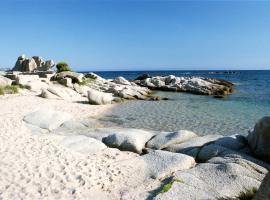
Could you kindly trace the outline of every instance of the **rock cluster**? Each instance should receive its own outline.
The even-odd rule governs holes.
[[[69,71],[65,71],[58,73],[51,71],[21,72],[15,71],[11,71],[6,73],[0,77],[0,84],[10,84],[13,82],[14,84],[27,86],[32,91],[40,94],[41,97],[51,99],[62,99],[72,101],[89,101],[90,104],[94,104],[98,105],[105,104],[109,104],[121,101],[125,99],[129,100],[133,99],[148,100],[159,100],[159,98],[152,95],[150,90],[146,87],[142,87],[134,83],[130,82],[122,77],[119,77],[114,80],[108,80],[104,79],[97,75],[93,73],[85,74]]]
[[[267,117],[260,120],[256,125],[253,132],[247,137],[242,135],[222,136],[215,135],[199,136],[192,132],[184,130],[176,132],[160,132],[145,130],[115,127],[113,128],[92,128],[85,126],[84,121],[75,121],[69,114],[56,111],[46,111],[40,110],[29,114],[24,119],[30,129],[37,134],[51,133],[49,135],[58,135],[59,139],[58,142],[65,147],[84,154],[95,153],[104,149],[117,148],[123,151],[131,151],[141,155],[134,158],[117,162],[112,164],[120,168],[125,167],[128,179],[125,183],[126,185],[121,192],[121,199],[214,199],[227,199],[236,198],[241,192],[254,187],[258,188],[270,168],[268,157],[269,140],[265,137],[269,134],[269,121]],[[258,198],[269,194],[267,184],[269,181],[269,175],[263,183],[262,187],[259,191]],[[165,192],[160,192],[169,180],[171,188]],[[260,144],[263,144],[260,149],[256,151]]]
[[[142,86],[147,87],[150,89],[157,90],[173,91],[182,92],[186,92],[195,94],[206,95],[211,95],[215,96],[220,97],[230,94],[233,90],[233,84],[227,81],[219,79],[214,79],[199,77],[177,77],[173,75],[165,76],[166,77],[159,76],[153,77],[149,77],[145,75],[146,76],[141,76],[136,79],[135,82],[136,83]]]
[[[49,60],[45,61],[39,56],[34,56],[31,58],[26,58],[26,56],[24,55],[20,55],[22,56],[19,56],[13,69],[11,70],[15,71],[26,72],[43,71],[47,71],[51,69],[55,64],[53,61],[54,60]]]

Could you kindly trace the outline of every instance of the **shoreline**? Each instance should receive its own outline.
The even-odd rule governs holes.
[[[188,130],[168,131],[169,132],[132,128],[126,128],[105,122],[100,121],[100,117],[104,116],[113,109],[118,109],[119,104],[95,105],[86,104],[87,99],[84,93],[79,93],[76,84],[72,83],[72,87],[52,82],[47,83],[46,95],[39,95],[40,90],[44,85],[42,81],[33,81],[33,77],[29,77],[31,86],[39,86],[29,90],[21,89],[20,94],[0,97],[0,104],[2,111],[0,118],[0,143],[2,154],[0,154],[0,170],[3,175],[0,186],[0,196],[4,199],[35,199],[39,198],[62,199],[140,199],[166,200],[178,196],[185,199],[198,199],[202,198],[217,199],[227,197],[235,197],[246,188],[258,187],[270,168],[267,151],[265,156],[261,153],[256,153],[258,147],[268,146],[267,140],[261,141],[256,138],[266,134],[260,126],[247,136],[237,134],[228,136],[216,135],[209,135],[201,136]],[[121,87],[125,92],[123,97],[127,102],[131,98],[130,94],[139,99],[138,92],[148,95],[149,90],[133,84],[120,77],[112,82],[99,78],[103,84],[89,85],[94,88],[98,85],[100,89],[111,83],[117,95]],[[112,103],[112,96],[105,92],[98,91],[90,88],[88,92],[89,102]],[[169,191],[162,192],[167,183],[172,187]],[[268,122],[267,116],[255,126],[266,121],[266,130]],[[135,86],[135,95],[129,90]],[[89,95],[92,91],[91,102]],[[105,90],[112,91],[111,87]],[[263,143],[256,145],[258,141]],[[217,184],[213,186],[213,182]]]

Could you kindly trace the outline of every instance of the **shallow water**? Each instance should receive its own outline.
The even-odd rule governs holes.
[[[220,74],[211,74],[207,71],[196,71],[190,72],[176,71],[174,72],[149,72],[161,75],[174,74],[180,76],[186,74],[222,78],[232,81],[236,83],[235,92],[231,95],[223,99],[217,99],[207,96],[201,96],[184,93],[164,92],[157,92],[156,94],[163,97],[170,97],[169,101],[160,101],[156,102],[150,101],[129,101],[118,105],[101,118],[106,121],[113,121],[124,127],[143,128],[164,131],[176,131],[182,129],[190,130],[200,135],[215,134],[229,135],[234,134],[247,134],[249,129],[253,128],[257,120],[266,115],[270,115],[270,71],[239,71],[235,74],[226,75]],[[112,75],[101,73],[98,74],[107,78],[114,78],[115,76],[122,75],[132,80],[137,75],[143,72],[122,72],[122,74],[118,72],[106,72]]]

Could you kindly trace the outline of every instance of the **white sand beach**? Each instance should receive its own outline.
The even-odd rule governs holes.
[[[48,100],[36,96],[11,95],[0,97],[0,105],[1,109],[0,120],[0,144],[1,148],[0,159],[0,195],[1,199],[90,199],[105,198],[106,193],[110,192],[110,199],[111,199],[116,186],[114,182],[115,177],[121,179],[121,171],[117,168],[108,167],[110,163],[129,158],[136,157],[134,153],[122,152],[116,149],[105,150],[97,155],[84,155],[58,145],[54,141],[50,135],[33,135],[25,126],[23,120],[23,116],[40,108],[53,109],[60,111],[64,111],[71,114],[78,119],[90,117],[100,114],[110,108],[113,105],[97,106],[77,103],[73,103],[61,100]]]

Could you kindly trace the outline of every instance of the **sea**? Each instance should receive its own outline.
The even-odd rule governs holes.
[[[118,104],[104,115],[100,117],[100,120],[113,122],[122,127],[149,129],[159,131],[167,131],[190,130],[200,135],[215,134],[227,135],[240,134],[246,135],[254,126],[257,121],[264,116],[270,115],[270,71],[253,70],[247,71],[101,71],[93,72],[104,78],[109,79],[113,79],[118,76],[122,76],[129,80],[133,80],[141,74],[148,74],[152,76],[165,76],[169,75],[182,76],[195,76],[217,78],[224,79],[235,83],[235,90],[233,94],[221,99],[211,97],[178,92],[165,92],[157,91],[156,95],[169,98],[169,100],[155,101],[144,101],[140,100],[128,101]]]

